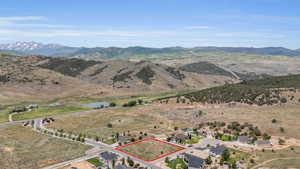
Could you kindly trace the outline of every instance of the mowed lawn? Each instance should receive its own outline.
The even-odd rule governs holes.
[[[19,168],[26,169],[36,169],[40,168],[54,164],[84,156],[86,150],[90,149],[92,147],[81,144],[50,137],[34,132],[30,128],[26,128],[22,126],[12,126],[8,127],[0,127],[0,168],[11,169]]]
[[[90,110],[90,109],[82,107],[69,106],[63,107],[59,106],[57,107],[51,107],[45,108],[33,109],[35,110],[20,113],[13,116],[13,120],[15,121],[20,120],[31,119],[35,118],[44,117],[61,114],[65,114],[74,112],[78,112],[83,111]]]
[[[129,145],[119,148],[119,150],[123,151],[143,159],[149,161],[151,161],[170,153],[176,152],[185,148],[181,147],[178,146],[174,145],[173,145],[155,140],[150,139],[148,140],[142,140],[141,142],[137,142],[133,144],[132,143]]]

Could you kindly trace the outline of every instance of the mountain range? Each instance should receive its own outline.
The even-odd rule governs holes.
[[[185,57],[183,56],[192,57],[200,57],[204,54],[209,53],[238,53],[243,54],[264,55],[279,56],[300,57],[300,49],[296,50],[289,49],[281,47],[251,48],[253,47],[200,47],[188,48],[178,47],[156,48],[141,47],[139,46],[123,48],[115,47],[106,47],[108,48],[100,47],[91,48],[81,47],[70,47],[62,45],[52,44],[45,44],[34,42],[17,42],[12,44],[0,44],[0,49],[2,52],[22,54],[23,55],[41,55],[55,57],[81,58],[88,60],[109,60],[124,59],[122,60],[141,58],[145,60],[146,59],[156,58],[158,56],[167,59],[171,57]]]

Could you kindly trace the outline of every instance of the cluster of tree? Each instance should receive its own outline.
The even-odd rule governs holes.
[[[195,102],[214,104],[237,102],[248,104],[265,105],[271,105],[279,103],[287,103],[287,98],[281,96],[282,88],[287,88],[287,90],[296,92],[300,87],[299,84],[300,79],[300,75],[293,75],[291,76],[273,77],[269,78],[261,79],[246,81],[236,84],[227,84],[223,86],[206,89],[197,92],[193,92],[188,94],[182,95],[186,98],[192,103]],[[181,96],[177,96],[177,102],[185,103],[186,101]]]
[[[75,141],[81,142],[85,142],[85,140],[87,136],[84,134],[80,133],[80,134],[76,136],[76,135],[70,132],[69,133],[65,133],[63,129],[60,129],[55,132],[44,130],[43,131],[44,134],[53,135],[57,137],[59,137],[72,140]]]
[[[127,103],[123,104],[123,107],[133,107],[137,105],[140,105],[144,103],[143,100],[139,99],[140,100],[135,101],[137,100],[130,101]]]
[[[235,121],[230,123],[226,125],[226,123],[224,122],[219,122],[215,121],[213,122],[207,122],[206,125],[210,127],[209,128],[215,131],[215,138],[218,139],[226,141],[229,141],[236,140],[238,136],[248,136],[251,142],[254,143],[257,139],[257,137],[261,137],[262,136],[264,140],[268,140],[272,137],[266,133],[262,133],[260,129],[252,124],[247,123],[241,124],[239,122]],[[201,124],[203,125],[199,125],[199,127],[202,127],[206,124]]]
[[[220,161],[220,165],[224,165],[226,162],[229,168],[230,169],[236,169],[238,168],[235,160],[231,158],[231,155],[229,150],[226,150],[222,153]]]

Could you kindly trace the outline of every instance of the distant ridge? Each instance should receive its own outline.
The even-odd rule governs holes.
[[[116,47],[97,47],[93,48],[81,47],[70,47],[62,45],[54,44],[44,44],[36,42],[18,42],[10,44],[0,44],[0,50],[8,51],[12,51],[22,53],[29,55],[31,54],[48,56],[57,57],[62,57],[79,58],[89,60],[105,60],[128,59],[133,59],[137,57],[148,58],[152,58],[153,55],[174,56],[174,55],[179,57],[186,56],[191,56],[200,57],[202,53],[212,53],[216,52],[231,53],[252,54],[259,55],[284,56],[295,57],[300,57],[300,50],[293,50],[282,47],[267,47],[263,48],[245,47],[216,47],[212,46],[208,47],[197,47],[191,48],[175,47],[157,48],[153,48],[137,46],[124,48]]]

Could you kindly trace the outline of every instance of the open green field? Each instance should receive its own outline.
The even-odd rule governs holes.
[[[177,158],[172,160],[166,165],[170,168],[173,169],[185,169],[189,167],[187,165],[183,158]]]
[[[10,110],[5,109],[7,110],[4,110],[0,111],[0,123],[7,122],[8,121],[9,111]]]
[[[55,107],[43,108],[35,109],[31,111],[24,112],[14,115],[13,118],[14,121],[27,119],[31,119],[35,118],[44,117],[61,114],[65,114],[75,112],[77,112],[89,110],[91,109],[80,107],[76,107],[70,106],[62,107],[58,106],[60,107]]]
[[[145,140],[119,148],[119,150],[123,151],[143,159],[147,161],[152,161],[158,159],[158,158],[171,153],[178,151],[183,149],[183,148],[165,143],[155,140],[149,139],[151,140]]]
[[[295,147],[290,147],[285,149],[279,150],[277,150],[273,152],[270,150],[265,150],[265,152],[259,151],[255,152],[255,153],[257,157],[255,160],[255,164],[251,165],[252,169],[254,169],[262,167],[269,167],[273,169],[281,169],[296,168],[298,169],[300,165],[300,147],[293,146]]]
[[[90,149],[92,147],[81,144],[49,137],[33,131],[29,128],[27,128],[20,126],[12,126],[8,127],[1,127],[0,130],[0,168],[11,169],[21,168],[24,169],[36,169],[40,168],[65,161],[73,159],[80,157],[84,155],[86,150]]]
[[[88,159],[87,162],[88,162],[92,164],[97,167],[102,165],[103,164],[99,159],[95,157],[95,158]]]

